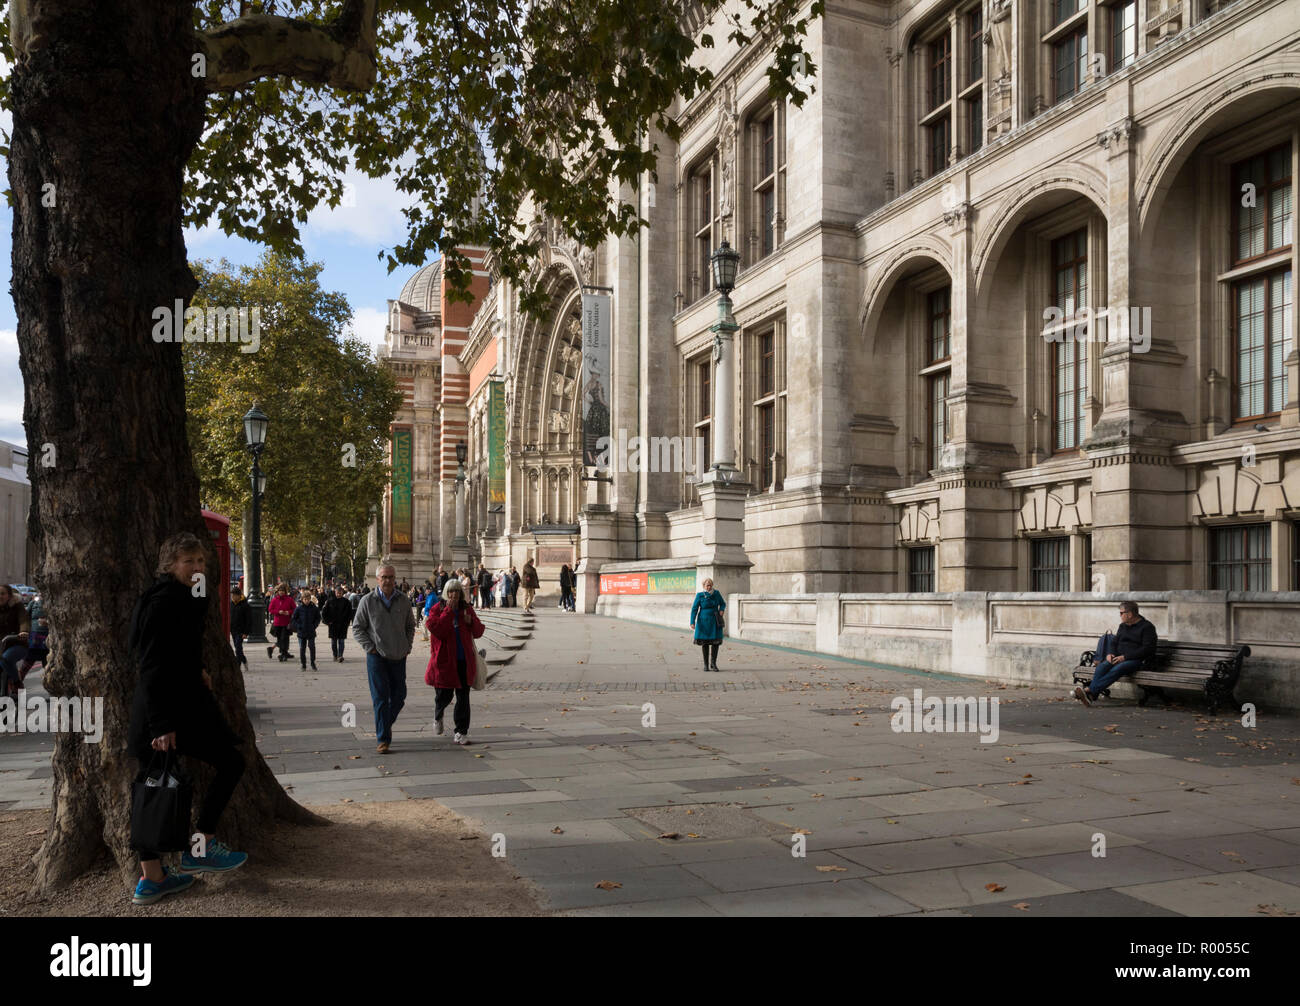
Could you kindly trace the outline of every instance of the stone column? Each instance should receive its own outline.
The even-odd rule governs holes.
[[[1100,356],[1100,413],[1083,447],[1092,464],[1093,531],[1092,552],[1096,586],[1104,592],[1188,588],[1188,567],[1168,563],[1170,557],[1185,553],[1187,536],[1183,512],[1168,503],[1185,491],[1184,472],[1170,464],[1171,441],[1156,430],[1164,411],[1180,409],[1176,380],[1170,380],[1171,368],[1183,366],[1183,358],[1171,341],[1155,339],[1149,311],[1137,302],[1141,264],[1137,260],[1137,207],[1133,192],[1135,154],[1132,140],[1135,127],[1125,100],[1110,106],[1112,122],[1096,139],[1106,151],[1110,210],[1106,240],[1106,321],[1087,348]]]
[[[455,480],[455,535],[452,548],[452,562],[455,567],[467,566],[469,562],[469,543],[466,533],[466,507],[465,496],[466,486],[463,474]]]
[[[948,398],[950,441],[942,451],[938,466],[941,536],[937,553],[936,588],[941,592],[1014,589],[1015,543],[1011,536],[1013,505],[1011,493],[1000,485],[1000,472],[1017,467],[1018,457],[1007,449],[1013,400],[1007,389],[972,379],[968,325],[975,286],[970,264],[970,239],[974,213],[967,197],[966,178],[955,178],[943,193],[943,220],[950,229],[954,266],[951,278],[951,390]]]
[[[700,486],[702,510],[702,550],[697,560],[697,583],[709,577],[724,595],[748,592],[750,563],[744,549],[744,509],[748,486],[735,466],[734,417],[736,372],[734,334],[738,327],[732,317],[730,299],[724,296],[719,299],[719,318],[711,328],[714,334],[714,429],[712,466],[705,474]]]

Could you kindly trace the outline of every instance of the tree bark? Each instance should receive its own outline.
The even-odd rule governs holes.
[[[14,202],[12,269],[28,441],[37,454],[46,442],[56,446],[53,467],[33,466],[31,528],[39,560],[36,575],[56,635],[44,687],[53,695],[104,696],[105,728],[101,744],[84,744],[80,735],[58,734],[53,759],[53,807],[48,835],[35,860],[34,892],[41,893],[71,881],[107,848],[128,880],[137,876],[136,857],[129,847],[130,785],[137,767],[128,752],[127,730],[137,671],[124,643],[134,598],[152,581],[159,543],[170,533],[188,529],[208,540],[200,514],[198,485],[186,436],[181,344],[154,342],[152,311],[188,300],[195,290],[182,235],[182,185],[185,166],[204,125],[206,85],[190,73],[194,41],[192,4],[163,0],[32,0],[39,41],[20,50],[12,75],[13,123],[9,176]],[[212,603],[204,643],[206,663],[222,710],[243,741],[248,770],[221,822],[221,836],[236,847],[257,847],[275,816],[305,823],[317,819],[289,799],[255,747],[243,682],[222,629],[219,603]]]

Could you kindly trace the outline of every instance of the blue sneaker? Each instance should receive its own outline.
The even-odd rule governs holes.
[[[132,898],[133,903],[137,905],[145,905],[153,903],[168,895],[178,893],[193,885],[195,879],[191,876],[183,876],[171,872],[170,868],[164,867],[164,879],[160,884],[142,877],[139,881]]]
[[[206,857],[194,857],[188,852],[183,853],[179,869],[182,873],[189,874],[204,872],[224,872],[236,869],[244,865],[248,858],[246,853],[233,851],[216,839],[208,843]]]

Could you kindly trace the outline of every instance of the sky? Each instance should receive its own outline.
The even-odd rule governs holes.
[[[355,205],[313,211],[301,232],[306,259],[324,264],[319,281],[324,289],[345,294],[353,310],[352,323],[355,334],[373,345],[382,345],[388,299],[396,297],[414,268],[401,265],[391,276],[378,252],[391,248],[403,238],[405,222],[401,211],[411,197],[399,193],[388,180],[373,180],[350,172],[344,180],[355,185]],[[16,333],[17,320],[13,301],[10,295],[11,255],[0,256],[0,332],[0,439],[25,446],[27,438],[22,424],[23,394]],[[213,225],[200,230],[186,229],[185,238],[190,261],[227,259],[236,264],[253,264],[262,252],[262,246],[225,236]],[[0,232],[12,240],[13,213],[4,200],[0,198]],[[0,116],[0,126],[9,131],[8,113]]]

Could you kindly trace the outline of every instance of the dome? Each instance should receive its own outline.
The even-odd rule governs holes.
[[[419,311],[441,315],[441,259],[421,268],[406,282],[399,296],[399,300],[414,307]]]

